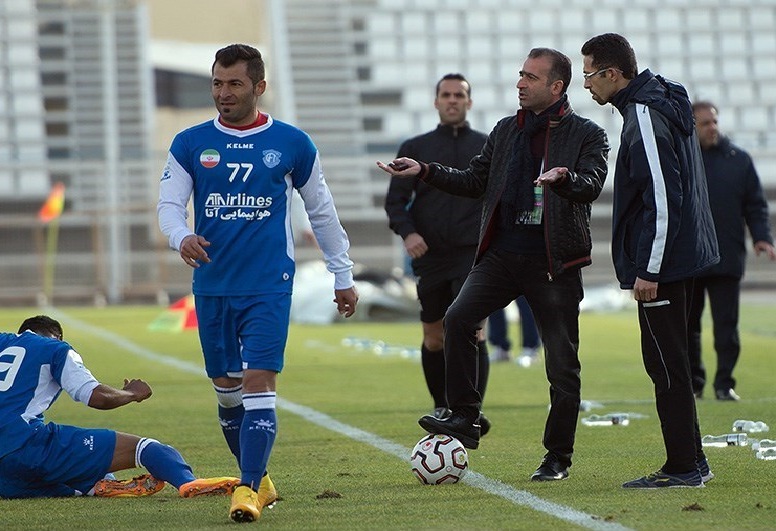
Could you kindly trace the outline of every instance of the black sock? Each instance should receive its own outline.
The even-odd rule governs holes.
[[[421,360],[424,374],[428,389],[433,399],[435,408],[442,407],[447,407],[445,387],[445,363],[444,350],[432,351],[422,344],[421,351]]]
[[[483,401],[484,399],[486,389],[489,375],[489,354],[486,340],[478,341],[478,349],[479,369],[477,383],[477,389],[480,394]]]

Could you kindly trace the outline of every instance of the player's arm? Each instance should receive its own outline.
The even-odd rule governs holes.
[[[119,389],[103,384],[97,385],[93,390],[88,402],[88,406],[96,409],[105,410],[114,409],[123,406],[132,402],[140,402],[151,396],[152,391],[149,385],[144,381],[137,379],[125,379],[123,388]]]
[[[205,248],[211,244],[203,237],[195,234],[188,226],[188,216],[187,205],[193,190],[193,179],[170,151],[160,183],[159,199],[157,207],[158,220],[161,231],[168,237],[169,244],[172,249],[178,250],[183,261],[191,267],[196,268],[202,263],[206,263],[210,261]]]
[[[151,396],[152,392],[150,386],[144,381],[135,379],[129,380],[125,379],[123,388],[119,389],[100,383],[85,366],[81,356],[67,344],[63,342],[64,350],[53,365],[54,376],[64,391],[74,400],[85,404],[92,408],[104,410],[117,408],[132,402],[139,402]]]
[[[352,271],[353,263],[348,254],[350,243],[347,235],[339,220],[331,193],[325,182],[317,151],[312,166],[305,183],[298,190],[299,194],[303,201],[311,226],[323,255],[327,270],[335,275],[334,290],[344,290],[352,288],[354,284]]]

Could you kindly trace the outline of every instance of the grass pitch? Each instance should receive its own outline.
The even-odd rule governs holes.
[[[265,509],[257,525],[272,529],[638,529],[643,530],[776,529],[776,461],[758,461],[749,447],[711,448],[707,453],[716,478],[703,489],[674,489],[632,492],[619,488],[622,482],[658,469],[665,457],[650,384],[641,363],[635,310],[611,314],[582,314],[581,321],[582,398],[603,404],[592,413],[622,411],[641,414],[627,426],[578,428],[574,462],[568,481],[536,485],[527,479],[542,457],[541,437],[547,412],[548,390],[543,364],[525,369],[510,363],[493,364],[484,409],[494,426],[477,450],[469,452],[472,482],[438,487],[423,486],[410,474],[408,452],[423,433],[415,421],[431,408],[418,359],[411,354],[421,341],[418,323],[346,323],[323,327],[292,325],[285,368],[279,380],[279,431],[269,470],[282,498],[273,509]],[[178,447],[198,476],[235,475],[239,472],[218,428],[214,395],[203,371],[196,332],[149,332],[146,327],[163,311],[161,307],[113,307],[105,309],[65,308],[56,311],[65,328],[65,338],[76,347],[98,380],[119,387],[124,378],[141,378],[152,384],[153,398],[112,411],[94,411],[63,396],[48,413],[48,419],[62,423],[105,427],[155,438]],[[155,496],[138,499],[96,499],[0,500],[0,529],[217,529],[229,527],[227,498],[180,499],[169,486]],[[736,372],[742,402],[728,403],[707,398],[697,402],[703,434],[728,434],[735,419],[764,420],[773,430],[757,438],[776,438],[776,357],[776,305],[743,304],[741,320],[742,354]],[[0,329],[15,331],[20,321],[39,309],[0,310]],[[705,361],[711,374],[715,367],[709,323],[704,328]],[[383,342],[381,354],[367,346],[370,342]]]

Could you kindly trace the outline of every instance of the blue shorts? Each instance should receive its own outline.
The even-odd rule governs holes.
[[[94,484],[108,473],[113,458],[116,441],[116,431],[104,429],[89,429],[51,423],[39,426],[30,440],[22,447],[0,458],[0,497],[8,498],[59,497],[85,494],[93,488]]]
[[[198,322],[200,340],[204,356],[206,372],[209,378],[228,376],[240,377],[244,369],[258,369],[281,372],[284,362],[284,352],[287,340],[290,319],[291,293],[279,293],[257,296],[195,296],[195,305]]]

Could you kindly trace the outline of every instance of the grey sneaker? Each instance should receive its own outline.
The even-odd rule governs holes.
[[[716,399],[723,401],[740,401],[740,396],[732,389],[722,390],[723,389],[716,390]]]
[[[661,470],[643,477],[622,484],[623,488],[645,489],[662,488],[666,487],[670,488],[675,487],[688,487],[697,488],[704,487],[704,483],[700,472],[697,469],[688,473],[672,474],[665,473]]]
[[[701,475],[703,483],[706,483],[712,480],[715,476],[711,470],[707,459],[705,458],[698,463],[698,469]]]

